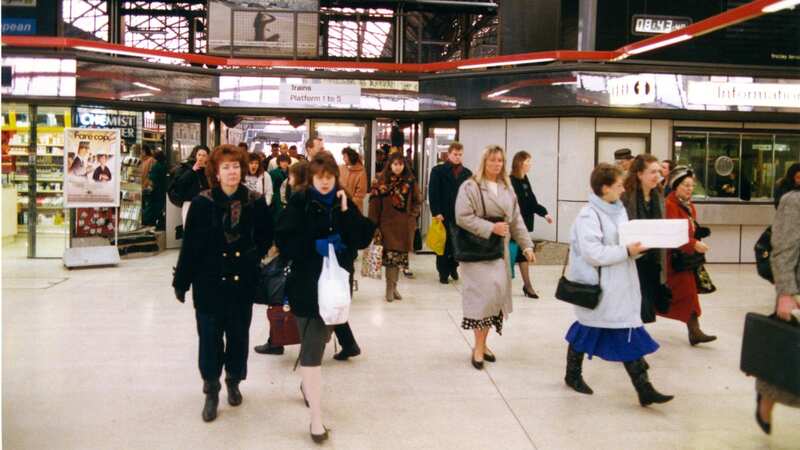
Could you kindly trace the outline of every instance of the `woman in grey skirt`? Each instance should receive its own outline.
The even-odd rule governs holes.
[[[340,266],[352,274],[358,250],[367,247],[371,241],[375,230],[374,224],[360,213],[353,202],[339,186],[339,169],[333,157],[327,153],[319,153],[308,165],[309,186],[306,190],[293,194],[279,219],[276,229],[276,242],[281,254],[292,261],[291,272],[287,280],[286,291],[292,311],[297,319],[301,341],[299,361],[302,379],[301,390],[310,412],[310,433],[314,442],[320,443],[328,438],[328,432],[322,423],[321,410],[321,396],[322,386],[321,364],[325,347],[330,338],[332,328],[324,323],[319,313],[318,281],[322,272],[323,258],[327,256],[331,245]]]
[[[489,330],[493,325],[499,335],[502,331],[503,320],[512,312],[511,279],[508,245],[510,238],[517,242],[529,262],[535,262],[533,245],[522,217],[516,197],[505,166],[505,154],[501,147],[492,145],[485,149],[476,175],[462,184],[457,195],[455,210],[457,226],[473,234],[488,239],[494,234],[503,237],[504,256],[495,260],[472,262],[461,262],[463,286],[462,294],[463,310],[462,328],[474,330],[475,344],[471,358],[473,367],[481,371],[484,361],[495,362],[496,358],[486,345]]]

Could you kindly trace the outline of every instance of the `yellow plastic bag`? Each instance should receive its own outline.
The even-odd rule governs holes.
[[[445,249],[446,233],[445,228],[441,221],[433,220],[427,234],[426,243],[431,250],[436,254],[440,256],[444,255]]]

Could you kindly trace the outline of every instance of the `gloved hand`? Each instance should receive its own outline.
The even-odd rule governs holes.
[[[174,289],[174,290],[176,298],[180,303],[184,303],[185,299],[186,291],[183,291],[177,288]]]

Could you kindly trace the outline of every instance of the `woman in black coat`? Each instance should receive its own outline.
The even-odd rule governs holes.
[[[531,167],[531,155],[525,151],[521,151],[515,154],[512,163],[512,172],[510,177],[518,202],[524,222],[529,233],[534,230],[534,215],[538,215],[545,218],[548,224],[552,224],[553,220],[545,207],[539,204],[535,195],[532,190],[530,182],[527,175]],[[518,254],[515,262],[519,264],[521,273],[523,280],[523,293],[526,297],[538,299],[538,295],[532,286],[529,273],[529,263],[521,251]]]
[[[206,164],[210,152],[207,146],[199,145],[194,147],[189,159],[178,167],[173,176],[173,180],[169,188],[169,193],[171,201],[178,206],[182,206],[182,214],[183,224],[185,225],[189,207],[193,198],[203,191],[209,188],[209,182],[206,176]]]
[[[665,215],[665,200],[660,187],[661,166],[657,158],[649,154],[640,154],[633,160],[625,182],[625,191],[620,198],[625,207],[629,220],[663,219]],[[641,294],[641,318],[643,323],[651,323],[656,321],[656,310],[663,313],[669,310],[669,299],[666,295],[666,251],[662,249],[650,249],[642,254],[636,261],[637,270]]]
[[[199,367],[204,383],[203,390],[206,395],[202,416],[206,422],[216,419],[222,369],[225,366],[228,401],[231,406],[237,406],[243,401],[238,383],[246,378],[249,330],[252,316],[252,303],[259,277],[259,264],[272,243],[273,225],[267,205],[259,194],[250,192],[241,182],[247,166],[246,154],[233,145],[224,145],[216,148],[210,157],[207,172],[212,188],[202,192],[192,200],[173,282],[176,298],[184,303],[186,292],[191,286],[199,338]]]
[[[333,243],[340,266],[352,274],[358,250],[369,246],[375,231],[375,225],[361,214],[354,204],[339,187],[339,169],[331,154],[320,153],[309,164],[309,187],[305,190],[294,194],[279,219],[276,231],[276,242],[281,254],[293,261],[286,288],[290,306],[297,320],[301,338],[301,346],[299,359],[302,379],[301,389],[311,413],[311,437],[316,443],[327,439],[328,434],[322,423],[321,414],[321,362],[326,343],[330,338],[332,327],[326,325],[320,317],[317,288],[323,265],[323,257],[328,255],[328,245]]]

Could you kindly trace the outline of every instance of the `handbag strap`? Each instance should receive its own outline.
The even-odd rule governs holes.
[[[602,219],[600,216],[599,212],[594,209],[594,208],[590,206],[590,209],[594,210],[598,218],[599,223],[601,228],[601,243],[604,235],[604,231],[602,223]],[[565,271],[569,261],[570,251],[571,253],[571,247],[568,251],[567,256],[563,265],[562,270],[561,276],[564,277],[565,275]],[[602,266],[598,266],[598,281],[600,280],[601,274]]]

